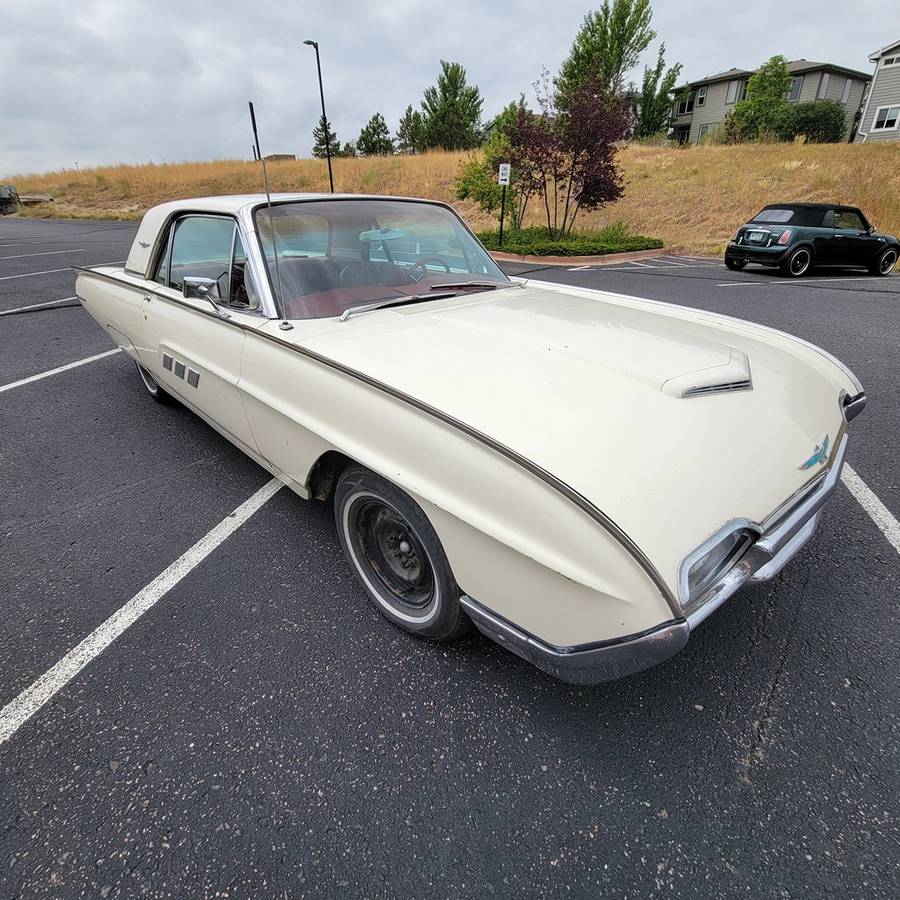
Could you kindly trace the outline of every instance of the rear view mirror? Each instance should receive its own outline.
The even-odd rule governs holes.
[[[207,300],[211,305],[218,316],[223,319],[231,319],[230,315],[220,307],[217,301],[220,299],[217,280],[208,277],[196,276],[185,276],[182,285],[182,293],[185,298]]]
[[[218,299],[218,285],[216,280],[208,277],[196,276],[185,276],[183,280],[182,291],[184,297],[190,299]]]

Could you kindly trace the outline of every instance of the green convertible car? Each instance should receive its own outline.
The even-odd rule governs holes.
[[[793,203],[768,205],[738,230],[726,249],[725,264],[729,269],[742,270],[749,262],[779,268],[782,273],[794,277],[804,276],[813,266],[829,266],[847,268],[865,268],[873,274],[885,276],[892,272],[900,254],[900,242],[896,236],[878,233],[859,209],[853,207],[812,203]]]

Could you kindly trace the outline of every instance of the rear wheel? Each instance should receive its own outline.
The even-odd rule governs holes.
[[[725,265],[728,269],[737,271],[741,271],[745,268],[747,264],[746,260],[731,259],[725,258]]]
[[[339,537],[344,552],[366,594],[384,616],[401,628],[418,636],[440,641],[454,640],[471,630],[471,625],[459,602],[460,592],[438,537],[421,508],[408,496],[388,481],[360,466],[351,466],[341,474],[334,492],[334,514]]]
[[[812,263],[812,256],[810,250],[805,247],[799,247],[792,252],[782,264],[780,268],[782,273],[791,277],[801,277],[807,273]]]
[[[870,272],[875,275],[886,276],[892,272],[898,260],[898,255],[896,250],[892,248],[888,248],[879,255],[875,263],[870,268]]]
[[[136,362],[136,366],[143,385],[148,394],[157,402],[163,404],[169,403],[171,398],[159,385],[151,373],[141,364]]]

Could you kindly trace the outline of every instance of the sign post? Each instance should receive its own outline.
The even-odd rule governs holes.
[[[508,163],[503,163],[499,165],[498,184],[502,186],[501,197],[501,204],[498,245],[502,248],[503,236],[503,228],[505,208],[506,189],[510,182],[511,165]]]

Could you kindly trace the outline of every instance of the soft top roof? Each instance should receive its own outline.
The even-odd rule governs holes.
[[[768,220],[780,224],[790,224],[803,226],[816,227],[821,225],[825,213],[830,210],[851,210],[858,213],[858,208],[839,204],[807,203],[775,203],[766,206],[748,221],[764,221]],[[766,217],[765,213],[775,210],[789,210],[792,214],[789,218],[777,219]]]

